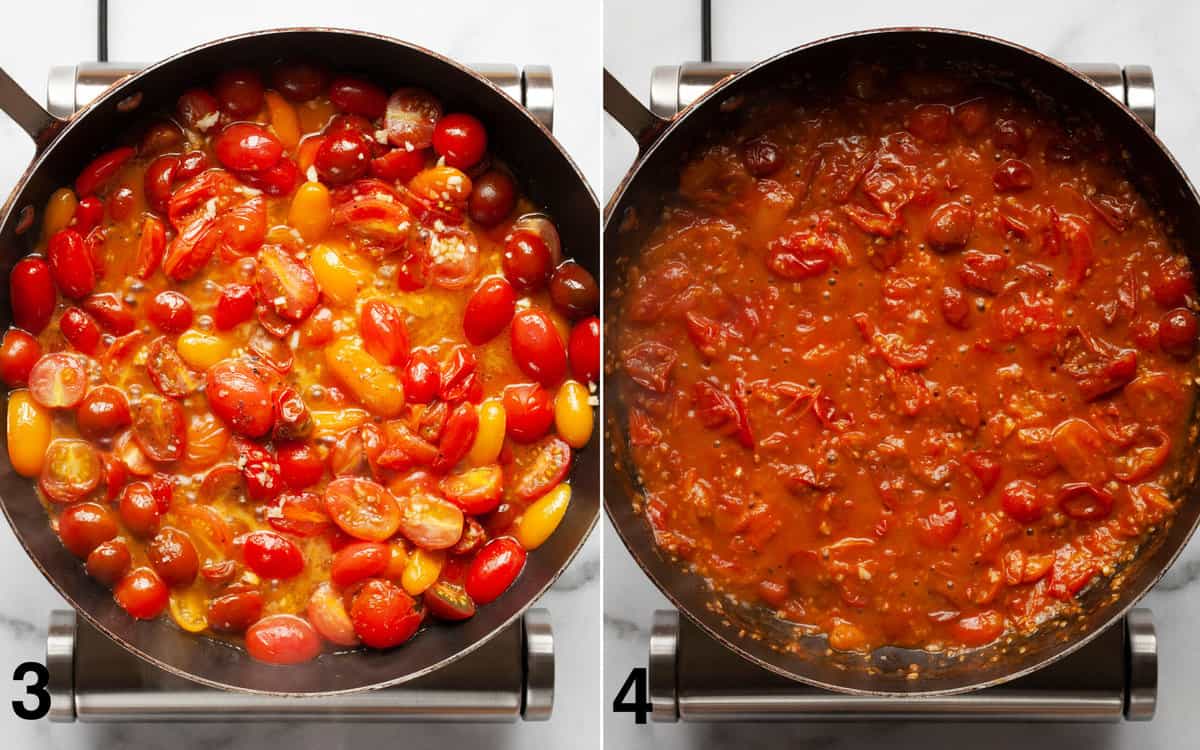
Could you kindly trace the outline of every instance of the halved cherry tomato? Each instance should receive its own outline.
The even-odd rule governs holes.
[[[43,355],[31,369],[29,375],[30,394],[37,403],[48,408],[73,408],[83,400],[87,386],[87,359],[79,354],[60,352]]]
[[[148,567],[139,567],[125,574],[116,585],[114,589],[114,597],[118,604],[136,619],[154,619],[167,608],[169,594],[168,588],[156,572]]]
[[[311,537],[324,533],[333,525],[325,511],[320,496],[310,492],[301,493],[285,493],[279,496],[272,506],[266,511],[266,520],[275,530],[301,537]],[[285,472],[285,480],[290,479]]]
[[[568,344],[568,358],[572,372],[577,379],[584,383],[599,383],[601,362],[600,351],[600,323],[597,317],[593,316],[580,321],[572,328]]]
[[[297,322],[308,316],[316,306],[320,293],[314,276],[307,264],[293,257],[280,247],[268,244],[260,251],[257,275],[258,297],[263,300],[279,315],[288,321]]]
[[[1106,518],[1111,513],[1114,502],[1113,496],[1107,490],[1087,482],[1071,482],[1063,485],[1058,491],[1056,498],[1056,503],[1061,510],[1072,518],[1083,520],[1096,520]]]
[[[75,229],[67,228],[59,231],[50,238],[47,250],[51,273],[56,284],[63,295],[76,300],[82,299],[92,292],[97,282],[98,270],[95,266],[95,260],[86,245],[82,236]]]
[[[386,126],[389,141],[399,148],[408,151],[416,151],[432,146],[436,125],[442,116],[442,108],[440,103],[430,92],[417,88],[403,88],[396,91],[385,102]]]
[[[314,591],[307,606],[306,613],[309,621],[321,636],[337,646],[355,646],[360,643],[341,594],[333,589],[328,582],[321,582]]]
[[[10,298],[12,304],[13,320],[15,325],[33,334],[40,333],[50,321],[54,311],[56,300],[55,284],[50,266],[44,259],[36,257],[25,257],[15,263],[9,276]]]
[[[383,541],[392,536],[400,526],[400,510],[394,497],[383,487],[376,482],[356,477],[341,477],[330,482],[325,488],[325,504],[326,510],[337,526],[352,537],[368,541]]]
[[[452,113],[444,116],[438,120],[432,135],[432,145],[436,153],[442,156],[448,165],[462,169],[467,169],[477,164],[486,152],[488,139],[485,127],[478,119],[468,114]]]
[[[446,289],[461,289],[471,285],[477,279],[479,268],[479,249],[477,239],[471,231],[457,227],[445,227],[441,229],[424,227],[418,234],[418,249],[427,269],[429,282]]]
[[[273,579],[287,579],[299,575],[304,569],[304,558],[299,548],[292,542],[274,531],[258,530],[244,535],[242,543],[242,555],[248,567],[262,577]]]
[[[567,367],[566,349],[553,322],[547,313],[535,308],[528,308],[516,314],[511,325],[511,343],[514,360],[525,374],[547,387],[557,384],[565,375]]]
[[[263,597],[258,589],[242,584],[234,584],[223,590],[209,601],[206,614],[209,627],[219,632],[234,633],[242,633],[260,618],[263,610]]]
[[[423,593],[423,600],[430,613],[439,619],[451,621],[459,621],[471,618],[476,612],[475,604],[462,586],[448,581],[440,580]]]
[[[463,328],[468,341],[476,346],[484,344],[502,332],[512,319],[515,309],[516,296],[511,284],[503,277],[492,277],[483,281],[469,299],[464,310]]]
[[[289,614],[273,614],[262,618],[249,627],[245,636],[246,649],[252,658],[265,663],[281,665],[289,665],[311,661],[320,653],[321,647],[320,638],[310,623],[300,617]]]
[[[213,366],[208,370],[206,393],[210,407],[215,414],[231,426],[235,433],[254,438],[263,436],[271,429],[274,417],[270,386],[264,371],[247,360],[239,359],[225,359]]]
[[[86,558],[102,543],[115,538],[120,531],[114,516],[107,507],[98,503],[87,502],[69,506],[58,518],[58,533],[65,547],[78,557]]]
[[[370,173],[374,177],[391,182],[406,182],[414,176],[424,168],[427,152],[423,150],[417,150],[409,151],[403,148],[395,148],[382,155],[372,159],[370,165]]]
[[[120,170],[121,166],[135,154],[135,149],[131,147],[120,147],[100,155],[84,168],[77,179],[75,186],[76,194],[82,197],[92,195]]]
[[[487,604],[498,598],[515,580],[523,568],[526,558],[526,550],[512,537],[500,537],[489,542],[477,553],[468,569],[465,580],[465,592],[478,604]]]
[[[570,446],[564,441],[556,436],[548,436],[537,446],[530,461],[519,468],[513,486],[513,490],[517,497],[527,501],[535,500],[563,481],[569,472],[571,464],[572,454]]]
[[[422,549],[441,550],[453,547],[462,535],[464,519],[462,510],[455,505],[437,496],[420,492],[413,492],[399,498],[399,529],[404,537]]]
[[[471,468],[443,478],[440,483],[440,488],[447,499],[454,503],[466,513],[473,516],[486,514],[496,509],[503,494],[503,472],[500,466],[495,464]]]
[[[531,443],[545,435],[551,428],[554,418],[553,398],[541,385],[535,383],[510,385],[503,392],[503,404],[506,414],[506,426],[508,435],[514,440],[521,443]]]
[[[170,340],[165,337],[160,337],[151,344],[148,350],[146,366],[149,377],[157,389],[165,395],[174,399],[182,399],[196,390],[200,384],[198,376],[187,366]]]
[[[365,349],[382,364],[402,367],[408,362],[410,351],[407,325],[395,307],[380,299],[370,299],[363,304],[359,313],[358,323]]]
[[[337,551],[333,558],[330,569],[330,579],[335,586],[346,588],[364,579],[378,577],[387,569],[391,559],[391,552],[388,545],[372,542],[358,542],[348,545]]]
[[[16,328],[10,328],[5,333],[0,346],[0,379],[11,388],[27,384],[33,367],[41,356],[41,347],[37,340],[27,332]]]
[[[147,216],[142,223],[138,244],[138,249],[133,268],[133,274],[142,279],[148,279],[158,269],[164,258],[166,243],[165,227],[161,220],[154,216]]]
[[[134,439],[143,452],[152,460],[158,462],[171,462],[179,460],[184,457],[186,448],[186,425],[183,411],[177,401],[153,394],[145,394],[133,412],[132,427]]]
[[[257,304],[253,288],[248,285],[232,283],[225,286],[218,300],[214,313],[214,322],[219,330],[228,330],[253,317]]]
[[[404,590],[387,580],[375,579],[367,582],[354,598],[350,612],[355,631],[363,643],[373,648],[391,648],[404,642],[413,636],[421,624],[422,618],[414,600]]]

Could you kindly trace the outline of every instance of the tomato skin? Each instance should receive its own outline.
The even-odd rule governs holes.
[[[1013,480],[1004,487],[1001,497],[1001,502],[1004,512],[1015,520],[1021,523],[1031,523],[1041,518],[1044,513],[1044,501],[1034,484],[1027,480]]]
[[[384,115],[387,105],[388,96],[384,90],[373,84],[363,80],[347,76],[337,76],[329,84],[329,100],[340,111],[359,115],[374,120]]]
[[[147,538],[157,532],[162,515],[166,510],[155,496],[146,482],[138,481],[127,485],[122,489],[119,504],[119,512],[122,522],[134,535]]]
[[[983,646],[996,640],[1004,631],[1004,617],[992,609],[972,616],[962,618],[954,624],[953,630],[958,640],[968,647],[976,647]]]
[[[258,530],[246,534],[243,538],[242,553],[247,566],[256,573],[266,578],[281,580],[298,576],[304,569],[304,557],[296,544],[274,531]]]
[[[436,397],[441,389],[441,370],[432,353],[426,349],[416,349],[412,353],[407,366],[403,374],[403,382],[406,398],[410,403],[421,404],[427,404]]]
[[[274,245],[267,245],[260,251],[256,278],[257,296],[283,319],[292,322],[303,321],[313,310],[319,302],[320,290],[308,264],[292,256],[282,248]]]
[[[395,307],[380,299],[371,299],[363,304],[359,317],[359,327],[363,340],[365,349],[382,364],[400,367],[407,365],[410,352],[407,325]]]
[[[97,272],[92,255],[87,248],[81,235],[72,228],[61,229],[51,237],[48,246],[48,255],[51,273],[58,288],[67,297],[77,300],[84,298],[92,292],[97,282]]]
[[[476,612],[475,604],[462,586],[442,580],[437,582],[423,593],[423,602],[431,614],[439,619],[449,621],[461,621],[473,617]]]
[[[131,424],[132,418],[127,398],[121,389],[108,385],[101,385],[90,390],[76,409],[76,426],[84,437],[93,440],[110,437]]]
[[[41,356],[41,346],[33,336],[19,328],[10,328],[5,333],[0,346],[0,378],[10,389],[28,383],[31,370]]]
[[[151,302],[147,310],[148,318],[164,333],[178,334],[190,327],[193,319],[193,311],[190,301],[181,293],[171,290],[164,290],[156,295]]]
[[[153,461],[165,463],[181,460],[184,456],[186,449],[186,423],[182,408],[176,400],[152,394],[146,394],[134,410],[132,423],[134,439],[138,446]]]
[[[480,161],[486,151],[488,139],[485,127],[478,119],[468,114],[460,113],[451,113],[443,116],[436,124],[432,138],[432,144],[435,152],[444,157],[446,164],[461,169],[468,169]]]
[[[134,331],[136,324],[135,317],[131,309],[114,293],[92,294],[83,301],[81,306],[89,314],[107,331],[117,336],[123,336]]]
[[[321,650],[321,643],[318,634],[309,622],[297,616],[288,614],[273,614],[262,618],[249,627],[245,636],[245,648],[252,658],[265,663],[280,665],[298,664],[310,661],[317,657]]]
[[[116,585],[114,589],[114,597],[118,604],[136,619],[154,619],[167,608],[169,593],[166,585],[155,571],[148,567],[139,567],[125,574]]]
[[[512,494],[525,501],[533,501],[543,496],[566,479],[570,469],[573,455],[570,445],[554,434],[544,439],[538,448],[533,461],[524,468],[512,481]]]
[[[276,444],[276,456],[285,483],[293,489],[300,490],[316,484],[324,474],[325,463],[313,445],[302,442],[290,441]]]
[[[217,99],[219,108],[224,112],[235,118],[251,117],[259,113],[263,105],[264,90],[260,75],[252,69],[238,68],[222,72],[215,80],[213,86],[213,93]]]
[[[939,501],[937,509],[933,512],[918,519],[917,527],[919,540],[928,547],[947,547],[959,533],[963,525],[963,518],[953,500],[944,499]]]
[[[518,443],[531,443],[542,437],[550,430],[554,417],[553,400],[550,394],[538,384],[514,384],[506,388],[503,394],[503,403],[506,414],[507,435]]]
[[[56,300],[55,284],[50,266],[44,259],[36,257],[27,257],[20,260],[14,265],[9,277],[10,299],[13,303],[13,321],[16,326],[33,334],[39,334],[48,324],[54,312]]]
[[[116,538],[99,544],[88,554],[85,567],[88,574],[95,579],[105,585],[112,586],[124,576],[129,569],[131,562],[131,556],[126,543],[122,539]]]
[[[285,62],[278,65],[271,71],[271,80],[274,87],[290,100],[298,102],[306,101],[315,97],[323,91],[329,79],[328,73],[321,67],[303,62]]]
[[[165,527],[158,532],[147,547],[147,556],[156,572],[169,586],[180,586],[189,584],[194,581],[199,571],[200,560],[194,544],[187,534],[171,527]]]
[[[216,125],[219,106],[217,99],[205,89],[195,88],[184,92],[177,101],[176,111],[183,125],[189,129],[206,132]]]
[[[348,545],[337,551],[332,560],[330,571],[330,579],[334,585],[340,588],[346,588],[364,579],[380,576],[388,567],[391,557],[390,548],[385,544],[370,542],[357,542]]]
[[[441,104],[433,95],[424,89],[411,87],[395,90],[385,102],[386,125],[390,142],[399,148],[407,150],[421,150],[431,146],[437,121],[442,118],[443,110]]]
[[[77,206],[75,214],[75,229],[85,235],[98,225],[103,217],[104,209],[104,203],[94,196],[88,196],[80,200]]]
[[[59,517],[58,534],[65,547],[79,558],[86,558],[101,544],[115,538],[119,532],[116,520],[108,508],[97,503],[85,502],[67,507]]]
[[[553,261],[551,252],[544,240],[535,232],[528,230],[518,230],[506,237],[502,259],[503,274],[517,290],[524,293],[534,292],[544,286],[548,280],[553,269]]]
[[[400,526],[400,511],[395,499],[384,487],[372,481],[356,477],[342,477],[333,480],[325,487],[325,502],[326,510],[335,523],[346,533],[355,538],[366,541],[380,542],[390,538]]]
[[[492,277],[483,281],[467,302],[464,312],[463,328],[467,339],[472,345],[480,346],[501,333],[511,320],[515,311],[516,296],[511,284],[503,277]]]
[[[263,596],[257,589],[246,586],[239,586],[235,584],[225,589],[210,600],[206,615],[210,627],[218,632],[235,633],[242,633],[261,617],[263,606]]]
[[[599,288],[593,275],[580,264],[574,261],[568,261],[559,265],[555,270],[550,281],[550,295],[556,309],[570,319],[575,320],[596,314],[599,307]]]
[[[347,183],[364,176],[371,169],[372,151],[372,141],[364,134],[356,130],[343,129],[326,135],[317,150],[314,163],[318,174],[323,182],[335,185]]]
[[[477,372],[478,362],[472,350],[468,347],[460,346],[454,349],[442,369],[439,392],[439,397],[444,401],[451,404],[466,400],[475,403],[482,399],[482,385]]]
[[[242,440],[238,449],[243,478],[247,493],[251,500],[258,502],[273,500],[283,491],[284,484],[280,467],[273,455],[260,445]]]
[[[262,372],[243,360],[225,359],[208,369],[206,394],[212,411],[232,428],[235,433],[253,438],[261,437],[271,430],[274,418],[270,389]]]
[[[75,185],[76,194],[82,198],[93,194],[106,182],[117,173],[123,164],[135,154],[135,149],[131,147],[120,147],[100,155],[84,168],[77,179]]]
[[[598,317],[592,316],[579,322],[572,328],[568,345],[568,358],[572,372],[576,379],[584,383],[599,383],[601,362],[600,345],[600,323]]]
[[[350,610],[350,615],[356,634],[364,644],[373,648],[384,649],[394,647],[408,640],[415,634],[421,623],[422,617],[413,598],[391,581],[374,579],[367,582],[355,597]]]
[[[438,473],[447,473],[465,457],[473,442],[478,430],[478,415],[473,405],[465,401],[458,404],[450,414],[443,432],[438,451],[431,468]]]
[[[228,169],[241,172],[255,172],[272,168],[283,156],[283,146],[274,135],[261,125],[240,122],[224,127],[214,141],[213,148],[219,162]]]
[[[567,367],[566,350],[554,324],[546,312],[530,307],[516,314],[513,319],[510,335],[514,360],[525,374],[547,387],[557,384],[565,375]]]
[[[48,408],[73,408],[83,400],[87,387],[87,360],[82,355],[64,352],[56,352],[43,355],[30,370],[29,379],[30,394],[35,401]]]
[[[1160,320],[1158,326],[1158,337],[1160,345],[1165,352],[1180,360],[1189,360],[1196,350],[1197,327],[1197,319],[1195,314],[1187,308],[1177,308],[1165,314]]]
[[[497,464],[466,469],[459,473],[450,475],[442,479],[439,486],[445,497],[462,509],[464,513],[473,516],[483,515],[491,512],[497,508],[503,495],[503,470]]]
[[[475,222],[485,227],[493,227],[511,215],[516,203],[517,191],[516,184],[508,173],[498,169],[492,169],[474,180],[468,208],[469,215]]]
[[[214,313],[214,323],[219,330],[229,330],[254,316],[257,303],[253,287],[243,284],[231,283],[224,287],[217,303]]]
[[[487,604],[498,598],[510,587],[522,570],[526,559],[526,551],[513,537],[500,537],[489,542],[475,555],[468,569],[465,580],[466,593],[478,604]]]
[[[406,182],[423,169],[425,164],[426,152],[420,150],[408,151],[402,148],[395,148],[380,156],[374,157],[370,163],[370,175],[389,182]]]
[[[1106,490],[1086,482],[1071,482],[1063,485],[1059,490],[1056,497],[1056,503],[1061,510],[1072,518],[1083,520],[1099,520],[1109,516],[1113,508],[1114,498]]]

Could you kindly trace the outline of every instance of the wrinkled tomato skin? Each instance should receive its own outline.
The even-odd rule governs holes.
[[[429,403],[432,399],[436,397],[441,389],[441,370],[436,360],[428,350],[424,349],[413,350],[412,355],[404,372],[403,380],[406,397],[409,402],[419,404]]]
[[[391,648],[407,641],[415,634],[421,623],[422,618],[411,596],[390,581],[375,579],[366,583],[355,596],[350,612],[355,631],[362,642],[370,647],[381,649]]]
[[[489,542],[477,553],[469,566],[465,580],[466,592],[476,604],[488,604],[501,596],[517,578],[525,564],[526,552],[515,539],[508,537],[500,537]]]
[[[214,315],[214,321],[219,330],[230,330],[240,323],[250,319],[254,316],[257,303],[254,292],[253,287],[243,284],[228,284],[222,291],[217,304]]]
[[[264,436],[271,428],[273,423],[273,411],[269,387],[263,375],[247,362],[240,360],[223,360],[210,368],[207,377],[208,386],[206,392],[212,410],[237,433],[252,438]]]

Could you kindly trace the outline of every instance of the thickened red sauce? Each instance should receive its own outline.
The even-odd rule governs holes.
[[[1196,289],[1189,264],[1119,166],[1119,146],[1092,125],[1055,115],[1016,93],[961,77],[903,74],[872,68],[854,71],[836,88],[784,90],[741,104],[734,126],[717,131],[685,164],[674,196],[630,269],[616,304],[611,354],[626,405],[632,463],[645,491],[645,514],[660,547],[711,580],[715,588],[828,636],[835,650],[866,650],[887,644],[936,649],[974,647],[1030,631],[1071,609],[1087,587],[1103,586],[1173,516],[1195,393]]]

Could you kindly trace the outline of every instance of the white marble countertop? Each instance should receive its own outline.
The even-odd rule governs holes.
[[[556,83],[556,134],[595,186],[600,184],[600,37],[600,5],[570,6],[551,0],[522,0],[522,10],[485,0],[459,0],[449,7],[436,3],[374,2],[370,0],[294,0],[267,2],[212,0],[184,5],[143,0],[112,1],[109,50],[111,60],[152,61],[207,40],[234,33],[281,26],[320,25],[365,29],[412,41],[464,61],[551,65]],[[484,725],[322,725],[297,723],[153,725],[63,725],[14,719],[7,702],[22,697],[22,687],[9,681],[0,693],[0,723],[9,747],[71,749],[123,747],[215,750],[235,747],[368,748],[400,745],[406,748],[489,747],[599,747],[601,734],[599,673],[601,628],[599,534],[594,534],[574,562],[539,605],[551,609],[558,647],[556,704],[553,720],[544,724]],[[19,3],[10,8],[0,31],[0,65],[36,98],[42,100],[49,66],[96,59],[95,0],[56,0],[52,3]],[[16,663],[27,660],[43,661],[48,612],[67,606],[30,562],[5,524],[0,533],[0,566],[5,572],[0,588],[0,669],[6,681]],[[32,156],[32,142],[7,117],[0,115],[0,192],[6,196]]]
[[[926,0],[861,0],[851,3],[791,3],[778,0],[713,0],[713,54],[715,60],[754,60],[832,34],[883,26],[931,25],[972,30],[1007,38],[1064,60],[1151,64],[1158,93],[1158,133],[1194,179],[1200,176],[1200,142],[1194,136],[1200,123],[1200,68],[1196,66],[1195,31],[1200,25],[1200,7],[1165,0],[1107,6],[1082,0],[1050,3],[1021,0],[985,4]],[[631,714],[606,714],[606,746],[616,748],[730,748],[807,747],[832,749],[970,747],[974,750],[997,748],[1194,748],[1200,746],[1200,725],[1194,712],[1200,696],[1200,652],[1192,650],[1189,632],[1200,616],[1200,541],[1194,541],[1162,582],[1143,602],[1153,610],[1161,645],[1158,716],[1149,724],[1097,725],[937,725],[896,722],[825,724],[634,725]],[[605,66],[645,102],[652,66],[700,59],[699,0],[605,0]],[[646,663],[651,613],[668,603],[635,565],[606,521],[604,540],[605,570],[605,696],[609,703],[631,668]],[[605,117],[605,201],[636,154],[632,141],[611,118]]]

